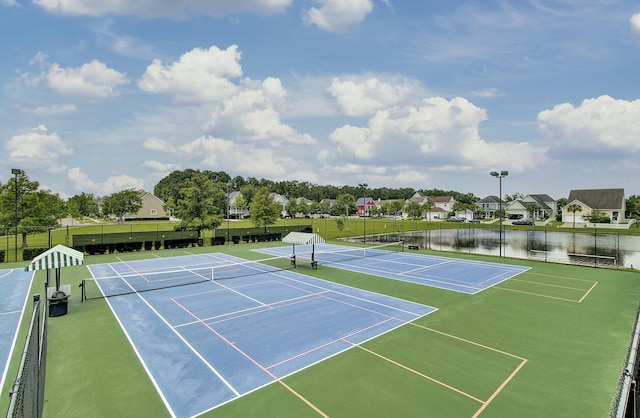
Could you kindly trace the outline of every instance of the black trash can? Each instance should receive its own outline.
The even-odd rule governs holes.
[[[67,314],[68,296],[62,291],[53,292],[49,298],[49,317],[55,317],[65,315]]]

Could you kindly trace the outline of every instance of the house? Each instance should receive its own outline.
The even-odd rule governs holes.
[[[529,194],[520,199],[515,200],[508,202],[505,208],[505,213],[510,218],[540,220],[552,218],[556,216],[557,212],[557,202],[547,194]]]
[[[231,218],[244,218],[249,216],[249,212],[246,201],[242,202],[244,200],[241,192],[237,191],[233,191],[228,194],[229,201],[228,216]]]
[[[500,210],[502,204],[502,208],[505,208],[506,204],[498,196],[490,195],[478,201],[475,205],[480,208],[479,212],[480,216],[486,219],[496,217],[496,213]]]
[[[415,192],[413,196],[407,200],[409,201],[407,202],[415,202],[421,205],[423,205],[426,203],[431,201],[431,199],[427,196],[420,192]]]
[[[164,201],[150,193],[143,190],[140,193],[142,207],[134,214],[128,213],[124,215],[124,219],[168,219],[170,214],[164,210]]]
[[[287,214],[286,210],[286,206],[288,202],[288,199],[284,196],[277,193],[270,193],[269,197],[273,199],[273,200],[281,205],[281,217],[285,217]]]
[[[369,197],[360,197],[356,202],[356,206],[358,211],[358,215],[362,217],[363,216],[369,216],[369,213],[370,209],[376,206],[376,203],[373,198]]]
[[[453,212],[453,207],[456,201],[452,196],[437,196],[430,199],[434,204],[434,208],[439,208],[448,213]]]
[[[589,214],[593,211],[597,210],[601,212],[610,219],[612,223],[619,223],[625,221],[626,202],[625,198],[624,189],[588,189],[584,190],[571,190],[566,204],[562,210],[562,218],[564,222],[569,222],[584,223],[588,221],[582,217]],[[581,210],[572,213],[568,208],[575,204],[580,206]]]

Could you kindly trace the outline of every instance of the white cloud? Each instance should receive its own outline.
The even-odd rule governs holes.
[[[232,168],[234,172],[241,173],[245,175],[271,177],[283,177],[291,167],[286,167],[286,158],[278,156],[270,149],[259,148],[252,145],[245,145],[239,146],[232,141],[222,139],[209,136],[203,136],[181,147],[182,151],[186,153],[201,166],[209,169]]]
[[[144,163],[144,167],[154,171],[162,172],[167,174],[172,171],[179,169],[179,165],[171,163],[162,163],[157,161],[147,160]]]
[[[64,96],[71,96],[92,99],[102,99],[117,95],[116,87],[125,84],[129,82],[125,74],[109,68],[103,63],[96,59],[77,68],[65,68],[61,67],[56,63],[49,65],[48,69],[44,77],[49,87]]]
[[[121,174],[122,175],[110,176],[101,186],[101,190],[103,195],[109,195],[127,189],[136,189],[140,190],[144,189],[144,180],[127,175]]]
[[[33,113],[40,116],[50,116],[61,115],[71,113],[75,113],[78,109],[72,104],[55,104],[48,106],[41,106],[33,108],[28,108],[22,109],[26,112]]]
[[[67,171],[67,177],[71,183],[74,190],[87,193],[92,193],[101,196],[106,196],[127,189],[144,189],[144,181],[140,179],[124,174],[111,176],[102,184],[93,180],[78,166]]]
[[[71,183],[74,190],[82,192],[83,191],[89,193],[94,192],[98,192],[100,189],[100,185],[96,182],[92,181],[87,174],[83,172],[81,168],[77,167],[67,169],[67,177]]]
[[[303,16],[304,22],[308,24],[313,24],[324,30],[334,32],[346,31],[351,26],[361,23],[372,10],[373,6],[371,0],[315,0],[320,4],[320,8],[314,7],[310,8]]]
[[[17,7],[20,5],[14,0],[2,0],[2,5],[12,7]]]
[[[631,101],[614,99],[606,94],[597,98],[586,99],[577,107],[567,103],[557,105],[552,109],[543,111],[538,114],[538,122],[542,131],[554,141],[556,147],[571,149],[577,153],[586,151],[595,152],[602,156],[608,151],[614,151],[626,154],[640,152],[640,141],[638,141],[638,132],[640,132],[640,100]]]
[[[249,12],[260,13],[283,13],[291,4],[291,0],[161,0],[113,1],[91,0],[76,1],[64,0],[34,0],[34,4],[38,5],[51,13],[77,15],[100,16],[111,14],[132,15],[144,17],[160,17],[183,18],[188,15],[199,15],[204,14],[217,16],[235,13]]]
[[[426,166],[432,169],[453,165],[461,169],[472,167],[486,167],[495,164],[508,162],[512,170],[523,170],[535,166],[545,159],[546,148],[533,146],[526,143],[489,143],[479,136],[479,124],[486,119],[486,112],[463,98],[456,98],[449,100],[439,97],[433,97],[423,100],[419,106],[394,107],[377,112],[375,116],[370,119],[367,127],[344,126],[335,130],[330,137],[335,146],[336,157],[346,161],[355,158],[370,166]]]
[[[489,98],[504,96],[504,93],[500,92],[497,88],[485,88],[487,89],[475,90],[471,92],[472,97]]]
[[[176,102],[208,102],[221,100],[232,96],[238,91],[238,87],[230,79],[242,76],[242,70],[239,63],[241,56],[234,44],[225,50],[221,50],[214,45],[207,49],[196,48],[182,55],[178,61],[168,65],[163,64],[159,59],[155,59],[147,68],[138,85],[142,89],[151,93],[171,95]]]
[[[423,90],[422,84],[418,81],[414,80],[394,78],[388,81],[381,80],[377,77],[368,77],[364,78],[350,77],[347,79],[334,78],[330,86],[327,90],[334,98],[339,107],[344,114],[348,116],[366,116],[374,114],[376,111],[399,103]]]
[[[272,146],[284,143],[293,144],[312,144],[316,142],[309,134],[301,134],[288,125],[282,123],[278,109],[280,107],[286,107],[286,92],[282,86],[280,80],[275,78],[268,78],[261,82],[247,80],[238,94],[226,100],[212,112],[211,117],[205,129],[214,132],[219,136],[234,137],[243,141],[269,141]]]
[[[630,21],[630,25],[631,33],[632,38],[637,45],[640,45],[640,12],[639,14],[635,14],[631,17]]]
[[[59,158],[73,153],[72,148],[66,146],[57,133],[49,133],[45,125],[41,125],[25,133],[16,135],[7,141],[5,146],[8,154],[8,158],[11,162],[23,164],[25,167],[41,169],[50,173],[57,173],[65,168],[58,163]]]
[[[153,137],[149,137],[144,141],[142,145],[145,149],[167,153],[171,153],[175,151],[175,146],[168,141],[159,138]]]

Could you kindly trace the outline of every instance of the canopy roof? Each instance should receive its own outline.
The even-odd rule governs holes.
[[[57,245],[36,257],[33,260],[24,270],[27,271],[57,268],[84,264],[84,256],[82,252],[73,249],[62,245]]]
[[[314,233],[291,232],[281,240],[285,243],[300,244],[304,245],[311,244],[323,243],[326,241],[322,237]]]

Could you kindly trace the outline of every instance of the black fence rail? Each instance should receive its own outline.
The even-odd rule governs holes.
[[[25,344],[16,378],[10,394],[10,401],[7,416],[12,418],[25,417],[42,417],[44,404],[44,389],[46,368],[48,323],[47,307],[46,302],[40,299],[40,295],[34,295],[34,306]]]
[[[623,363],[615,394],[612,400],[609,412],[609,418],[637,417],[640,412],[640,393],[637,389],[640,378],[639,368],[640,364],[640,302],[636,311],[633,331],[631,335],[630,343],[627,349],[627,353]]]

